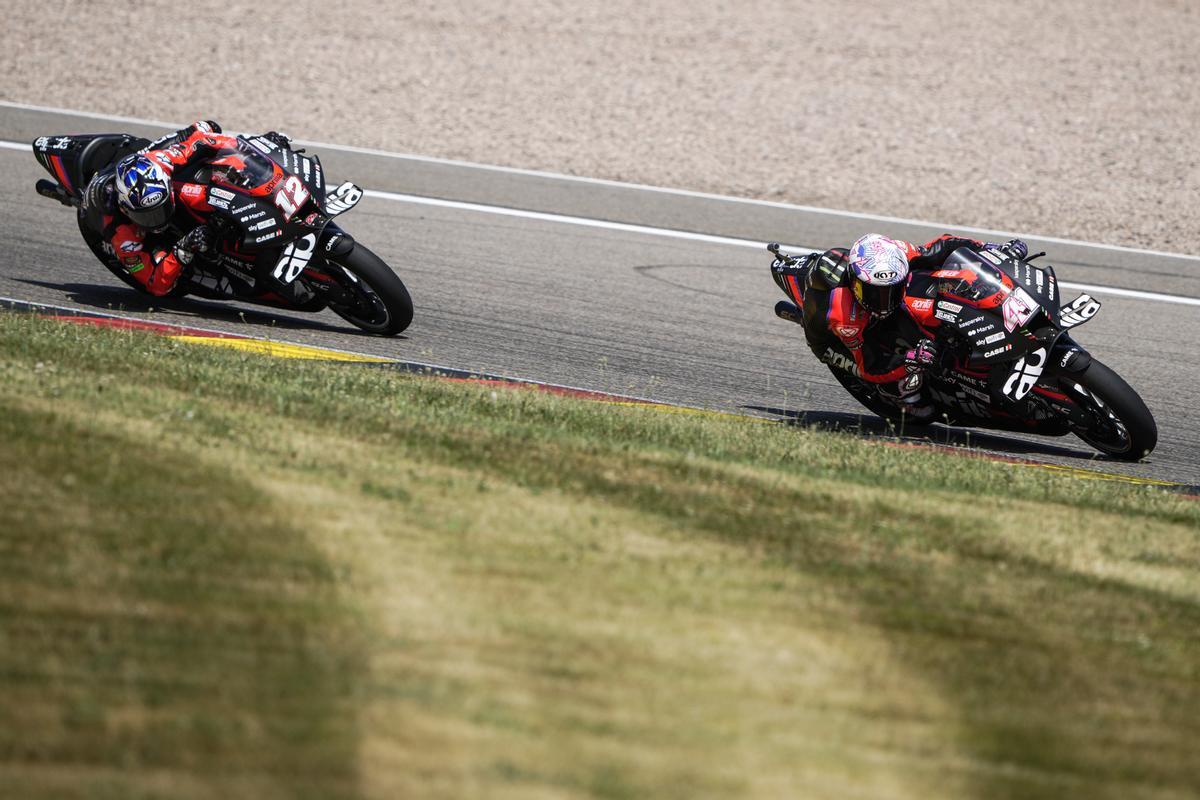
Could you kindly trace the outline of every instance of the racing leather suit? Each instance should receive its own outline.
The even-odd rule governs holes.
[[[133,223],[121,211],[117,204],[113,169],[96,174],[84,193],[84,209],[90,223],[111,244],[114,254],[134,278],[153,295],[164,296],[173,289],[186,268],[175,249],[176,237],[167,232],[149,231]],[[179,169],[205,157],[212,148],[236,148],[236,139],[221,134],[219,125],[210,121],[200,121],[152,143],[142,151],[171,177]],[[181,209],[198,222],[203,222],[212,208],[207,202],[204,185],[171,180],[177,216]]]
[[[803,325],[809,346],[822,362],[845,371],[865,381],[876,384],[896,384],[909,372],[904,360],[904,349],[915,345],[920,335],[904,304],[893,313],[883,319],[874,319],[852,294],[846,248],[835,248],[805,257],[791,266],[783,265],[774,270],[776,281],[802,311]],[[984,242],[946,234],[919,247],[906,242],[898,242],[905,248],[911,272],[938,269],[957,248],[966,247],[976,252],[985,248]]]

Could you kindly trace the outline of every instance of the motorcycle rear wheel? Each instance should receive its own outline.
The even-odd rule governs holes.
[[[132,289],[144,295],[152,296],[145,286],[136,280],[124,266],[120,264],[115,255],[106,252],[102,238],[87,225],[83,213],[79,212],[77,216],[77,224],[85,242],[99,261],[117,278]]]
[[[1093,358],[1085,373],[1074,380],[1062,380],[1063,388],[1076,402],[1090,409],[1101,421],[1088,431],[1076,431],[1076,435],[1088,444],[1115,459],[1130,461],[1140,460],[1153,451],[1157,443],[1157,427],[1153,416],[1140,397],[1117,373]]]
[[[353,304],[329,302],[328,307],[342,318],[369,333],[387,336],[395,335],[403,331],[411,324],[413,313],[411,297],[402,281],[386,263],[362,244],[355,243],[354,248],[345,256],[329,257],[331,263],[341,267],[354,276],[353,282],[342,282],[342,287],[355,295],[357,302]]]
[[[925,430],[932,420],[928,421],[917,420],[906,414],[893,403],[883,398],[874,386],[830,365],[831,373],[847,392],[866,408],[889,423],[893,428],[902,433],[906,430]]]

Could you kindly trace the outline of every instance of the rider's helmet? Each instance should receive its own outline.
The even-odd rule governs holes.
[[[155,230],[163,227],[171,220],[174,210],[174,201],[170,179],[165,170],[151,159],[141,154],[133,154],[121,160],[116,166],[115,177],[119,208],[134,223],[144,228]]]
[[[851,274],[851,288],[855,298],[875,317],[886,317],[896,310],[903,299],[909,273],[909,265],[906,249],[903,244],[878,234],[869,234],[860,238],[851,246],[848,257]]]

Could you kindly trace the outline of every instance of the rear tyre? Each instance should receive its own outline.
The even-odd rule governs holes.
[[[1137,393],[1117,373],[1093,358],[1084,374],[1073,380],[1062,380],[1063,388],[1077,403],[1091,411],[1098,421],[1086,431],[1076,430],[1076,436],[1107,455],[1120,460],[1137,461],[1152,452],[1157,443],[1157,426],[1150,411]]]
[[[413,315],[412,301],[404,284],[386,263],[362,244],[356,243],[350,253],[343,256],[331,256],[327,259],[352,275],[338,281],[343,288],[353,296],[353,301],[347,303],[329,302],[328,307],[344,319],[367,332],[386,336],[395,335],[403,331],[410,325]]]
[[[112,274],[128,286],[141,294],[148,296],[153,296],[145,287],[134,278],[115,257],[106,251],[101,237],[90,228],[86,223],[83,213],[79,212],[77,222],[81,233],[86,243],[97,258]]]
[[[905,414],[892,403],[880,396],[877,388],[830,365],[829,370],[844,389],[866,408],[892,425],[897,431],[902,433],[906,430],[925,430],[932,420],[928,422],[919,421]]]

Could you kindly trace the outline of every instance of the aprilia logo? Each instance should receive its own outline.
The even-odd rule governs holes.
[[[292,283],[307,266],[315,249],[316,235],[311,233],[287,245],[273,273],[274,277],[286,283]]]
[[[1043,370],[1046,361],[1047,353],[1046,348],[1040,348],[1022,358],[1014,365],[1014,369],[1005,383],[1003,390],[1004,395],[1014,401],[1020,400],[1030,393],[1034,387]]]

